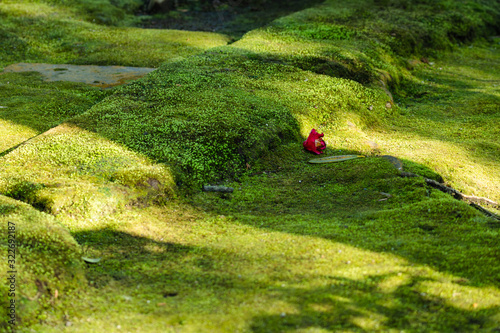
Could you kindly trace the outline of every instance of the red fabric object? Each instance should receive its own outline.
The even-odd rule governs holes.
[[[316,154],[321,154],[326,147],[326,144],[322,138],[324,135],[323,133],[319,134],[315,129],[312,129],[307,139],[303,143],[304,148]]]

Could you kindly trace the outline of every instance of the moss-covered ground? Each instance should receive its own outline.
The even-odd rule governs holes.
[[[99,19],[95,15],[103,14],[106,7],[95,0],[96,9],[92,10],[93,1],[13,1],[7,0],[0,3],[0,67],[15,62],[30,62],[66,64],[118,65],[144,67],[158,67],[161,63],[172,61],[204,51],[212,47],[226,44],[231,38],[221,34],[206,32],[196,32],[173,30],[142,29],[131,26],[122,26],[129,22],[124,19],[116,23],[120,26],[99,24]],[[110,17],[118,18],[116,14],[109,13]],[[83,10],[80,6],[87,6]],[[94,14],[89,17],[89,12]]]
[[[469,195],[483,196],[500,202],[500,101],[499,40],[489,37],[498,32],[498,4],[479,1],[330,1],[276,20],[229,45],[224,35],[193,32],[151,31],[130,27],[134,19],[126,14],[133,2],[108,3],[100,18],[89,2],[81,2],[77,9],[57,1],[1,2],[0,33],[6,36],[0,54],[1,67],[14,62],[70,62],[76,64],[112,64],[160,67],[146,77],[109,91],[70,82],[43,82],[37,73],[7,73],[0,75],[0,151],[0,219],[2,223],[2,249],[7,254],[9,224],[15,223],[18,249],[17,332],[497,332],[500,328],[500,222],[427,185],[423,178],[403,178],[383,154],[398,156],[404,170],[442,181]],[[303,150],[302,142],[312,127],[325,134],[328,156],[353,153],[367,156],[341,163],[308,164],[313,155]],[[232,194],[200,192],[207,183],[234,187]],[[153,35],[171,42],[141,43]],[[2,312],[0,330],[11,331]],[[83,263],[82,257],[101,259],[98,263]],[[0,306],[6,309],[9,298],[0,298]],[[128,22],[117,28],[119,16]],[[2,277],[8,268],[2,263]]]

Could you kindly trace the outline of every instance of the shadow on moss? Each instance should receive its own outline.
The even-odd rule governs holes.
[[[397,278],[399,274],[370,276],[360,280],[340,277],[328,277],[332,282],[328,285],[317,289],[283,288],[280,292],[291,296],[296,310],[286,313],[271,315],[264,315],[253,318],[251,326],[252,332],[260,333],[271,332],[294,332],[301,329],[353,330],[351,332],[371,332],[381,330],[397,330],[413,332],[423,332],[448,331],[452,332],[465,331],[487,332],[498,329],[497,323],[490,317],[499,311],[500,307],[495,306],[479,310],[470,310],[449,305],[447,299],[436,296],[431,296],[417,290],[418,285],[427,282],[432,282],[432,279],[414,276],[401,283],[395,290],[389,293],[384,292],[377,286],[392,278]]]

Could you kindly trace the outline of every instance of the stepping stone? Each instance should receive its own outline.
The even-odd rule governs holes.
[[[35,71],[41,73],[45,81],[61,81],[80,82],[105,88],[114,86],[124,84],[128,81],[138,79],[146,75],[156,68],[129,67],[121,66],[106,66],[84,65],[51,64],[35,63],[18,63],[7,66],[3,72],[22,72]]]
[[[379,156],[389,161],[396,169],[401,170],[403,169],[403,166],[401,161],[397,158],[393,156],[389,155],[382,155],[383,156]]]

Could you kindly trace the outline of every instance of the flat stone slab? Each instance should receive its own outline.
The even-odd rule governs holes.
[[[397,158],[393,156],[389,155],[383,155],[379,157],[386,159],[395,167],[395,168],[401,171],[403,169],[403,165],[401,161]]]
[[[142,77],[156,69],[154,68],[116,66],[77,65],[59,64],[28,63],[17,63],[5,67],[4,72],[22,72],[35,71],[41,73],[46,81],[61,81],[80,82],[105,88],[123,84],[129,81],[137,79]]]

